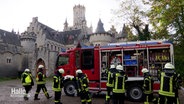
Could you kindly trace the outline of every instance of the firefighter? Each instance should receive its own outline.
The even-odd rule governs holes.
[[[174,69],[175,69],[173,65],[170,63],[166,63],[162,72],[161,73],[160,83],[159,98],[159,104],[179,104],[178,97],[178,87],[179,83],[182,83],[179,80],[178,74],[176,73]]]
[[[46,82],[46,78],[43,72],[44,68],[44,66],[43,65],[39,65],[38,67],[38,71],[36,77],[37,88],[36,91],[34,98],[34,100],[40,100],[40,98],[38,98],[38,96],[40,92],[41,88],[47,98],[48,99],[49,99],[53,96],[49,96],[49,94],[48,94],[46,86],[45,87]]]
[[[77,86],[80,98],[81,98],[81,103],[83,104],[87,104],[85,103],[91,104],[92,103],[91,98],[91,96],[89,92],[88,85],[89,81],[87,75],[83,73],[81,69],[77,69],[79,70],[76,70],[76,76]]]
[[[142,71],[142,72],[144,75],[143,91],[144,93],[144,104],[150,104],[150,102],[151,102],[156,99],[153,99],[153,82],[154,82],[151,75],[150,74],[147,68],[143,68]]]
[[[174,75],[178,78],[175,79],[176,84],[175,93],[175,98],[174,103],[176,104],[180,104],[179,101],[178,90],[178,88],[179,90],[182,85],[182,79],[180,75],[181,74],[174,73],[177,75]]]
[[[64,79],[62,75],[64,74],[64,69],[60,68],[57,72],[56,70],[56,73],[53,78],[53,83],[52,88],[55,93],[55,104],[62,104],[60,101],[61,96],[61,92],[63,85],[63,81]]]
[[[109,104],[110,100],[110,95],[111,95],[114,84],[113,83],[113,77],[116,71],[115,65],[113,63],[110,67],[110,69],[108,71],[108,75],[106,76],[108,76],[106,85],[107,91],[106,95],[105,104]]]
[[[124,104],[125,96],[125,81],[128,79],[127,76],[124,71],[122,66],[121,65],[117,65],[116,67],[117,71],[114,77],[113,84],[114,82],[113,93],[113,104]]]
[[[25,92],[24,99],[27,100],[28,100],[28,94],[30,90],[31,90],[33,85],[34,85],[33,79],[31,74],[30,69],[25,69],[21,76],[21,78],[22,84],[25,89],[26,93]]]

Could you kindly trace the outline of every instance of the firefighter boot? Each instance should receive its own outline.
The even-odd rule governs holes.
[[[35,94],[34,100],[40,100],[40,98],[38,98],[38,94]]]
[[[88,104],[93,104],[90,102],[88,102]]]
[[[45,94],[47,98],[48,99],[52,98],[52,96],[48,96],[50,95],[46,92]]]
[[[158,102],[158,98],[153,98],[152,102],[154,103],[152,104],[157,104]]]
[[[105,101],[105,104],[109,104],[109,102],[107,101]]]
[[[53,98],[51,97],[53,96],[49,96],[49,97],[46,98],[48,99]]]
[[[28,100],[27,93],[24,97],[24,100]]]

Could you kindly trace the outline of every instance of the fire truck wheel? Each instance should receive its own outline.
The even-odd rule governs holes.
[[[65,83],[64,86],[64,91],[67,96],[74,96],[76,92],[76,86],[74,82],[73,81],[69,81]]]
[[[136,101],[134,102],[141,101],[143,98],[143,92],[140,86],[138,85],[131,85],[133,86],[129,86],[127,90],[127,95],[128,99],[132,100],[130,101]]]

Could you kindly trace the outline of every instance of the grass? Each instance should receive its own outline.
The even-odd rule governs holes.
[[[18,79],[16,78],[4,77],[0,77],[0,82],[6,81],[14,79]]]

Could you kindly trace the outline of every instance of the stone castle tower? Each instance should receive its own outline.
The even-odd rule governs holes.
[[[21,44],[21,45],[23,48],[24,53],[23,57],[22,66],[23,69],[27,68],[31,68],[35,66],[31,66],[34,64],[33,60],[35,60],[35,57],[32,56],[35,56],[35,47],[36,49],[35,45],[36,39],[36,34],[33,32],[27,32],[27,31],[23,33],[22,32],[20,40]]]
[[[64,27],[63,31],[67,31],[81,29],[81,35],[91,34],[93,30],[91,29],[93,29],[92,26],[89,27],[88,28],[86,19],[85,14],[86,10],[84,6],[80,5],[75,5],[73,8],[73,26],[69,27],[69,25],[66,18],[66,21],[65,19]]]
[[[73,24],[74,28],[81,28],[86,27],[85,11],[85,7],[81,5],[77,5],[76,7],[76,4],[73,8]]]

